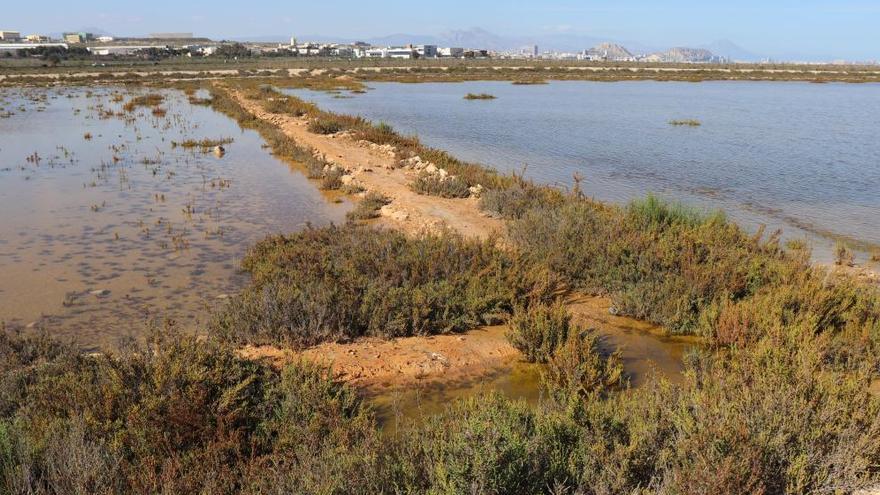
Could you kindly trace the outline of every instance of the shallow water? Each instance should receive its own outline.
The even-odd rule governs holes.
[[[375,412],[377,420],[386,434],[395,434],[403,424],[421,421],[425,418],[442,412],[455,401],[484,393],[495,392],[513,400],[520,400],[532,405],[537,404],[541,397],[542,370],[540,365],[516,361],[506,368],[500,369],[488,376],[464,382],[436,383],[420,387],[392,390],[368,397],[371,406]]]
[[[519,86],[504,82],[481,82],[422,84],[374,83],[370,92],[348,98],[304,90],[287,90],[330,110],[387,122],[405,134],[417,134],[426,144],[449,151],[461,159],[483,163],[504,171],[519,171],[526,165],[526,175],[541,182],[569,186],[575,173],[583,176],[582,190],[598,199],[622,203],[651,192],[707,208],[722,208],[735,220],[752,230],[765,223],[770,231],[783,228],[786,237],[810,239],[817,261],[829,261],[836,238],[845,238],[854,247],[870,250],[870,245],[880,245],[880,163],[880,84],[817,84],[782,82],[713,82],[695,83],[642,81],[610,83],[588,82],[553,82],[547,85]],[[464,101],[466,93],[489,93],[499,98],[488,101]],[[672,119],[698,119],[700,127],[671,126]]]
[[[293,167],[271,156],[257,132],[240,130],[236,122],[207,108],[191,105],[181,92],[164,91],[167,116],[153,116],[149,108],[118,116],[122,102],[114,101],[116,91],[131,97],[126,89],[104,88],[91,91],[76,89],[40,90],[3,90],[0,100],[0,160],[0,319],[12,326],[45,327],[57,334],[74,337],[85,346],[112,344],[121,336],[142,334],[147,320],[170,318],[194,328],[206,319],[209,309],[240,288],[246,279],[237,269],[246,249],[268,234],[296,231],[308,224],[342,223],[349,203],[334,204]],[[233,137],[222,157],[172,146],[174,140]]]

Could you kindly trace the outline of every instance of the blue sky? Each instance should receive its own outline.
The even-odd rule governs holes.
[[[27,32],[55,32],[94,26],[115,34],[135,35],[158,31],[184,31],[215,38],[263,35],[316,34],[355,38],[367,38],[396,33],[435,34],[454,29],[480,27],[501,35],[544,35],[552,33],[573,33],[620,40],[630,40],[657,47],[703,44],[725,38],[755,52],[781,57],[833,57],[853,59],[880,59],[880,0],[850,0],[828,1],[809,0],[667,1],[628,0],[609,1],[571,0],[527,1],[514,0],[413,2],[400,0],[308,1],[252,0],[248,1],[154,0],[147,2],[96,0],[75,3],[68,0],[44,0],[38,3],[8,2],[0,14],[0,29],[16,29]]]

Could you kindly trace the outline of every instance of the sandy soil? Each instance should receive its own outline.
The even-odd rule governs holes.
[[[337,377],[358,387],[378,394],[384,389],[437,383],[468,382],[495,371],[504,369],[517,360],[519,354],[505,339],[506,326],[494,326],[481,328],[459,335],[442,335],[423,337],[412,337],[387,340],[376,338],[366,338],[347,344],[326,343],[298,352],[268,346],[260,347],[247,347],[242,350],[242,355],[251,358],[264,359],[276,366],[282,366],[289,362],[302,359],[330,366]]]
[[[506,325],[479,328],[463,334],[393,339],[364,338],[350,343],[325,343],[299,352],[270,346],[246,347],[240,353],[247,358],[264,360],[278,367],[302,359],[330,366],[336,376],[375,396],[392,389],[473,382],[483,377],[507,370],[520,360],[521,355],[505,339]],[[575,322],[586,328],[594,329],[602,338],[603,346],[610,352],[618,349],[633,386],[644,384],[651,375],[660,374],[674,382],[682,380],[682,356],[689,347],[700,345],[700,339],[667,337],[659,326],[630,318],[610,314],[611,303],[606,297],[577,296],[567,302]]]
[[[443,228],[450,228],[466,236],[483,238],[503,232],[503,222],[480,213],[476,198],[460,199],[449,199],[420,195],[412,191],[408,186],[417,172],[397,168],[397,159],[385,151],[364,146],[343,135],[333,136],[316,135],[307,131],[308,120],[287,115],[274,114],[264,111],[260,103],[244,98],[239,93],[233,93],[240,105],[259,118],[277,126],[300,144],[311,148],[323,155],[326,159],[351,171],[353,176],[369,191],[377,191],[392,199],[392,203],[383,210],[385,222],[411,234]]]

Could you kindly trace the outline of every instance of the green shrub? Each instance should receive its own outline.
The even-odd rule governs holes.
[[[600,348],[598,336],[592,331],[574,328],[569,331],[564,341],[558,344],[555,350],[548,359],[547,378],[556,392],[572,397],[588,397],[597,393],[601,394],[625,386],[626,380],[619,350],[610,354]]]
[[[648,194],[645,199],[632,201],[628,207],[628,212],[633,222],[642,228],[662,228],[677,225],[694,227],[709,221],[717,221],[724,224],[724,217],[720,212],[710,217],[699,210],[682,204],[665,202],[652,194]]]
[[[347,213],[347,219],[351,221],[366,220],[380,217],[380,209],[391,202],[391,199],[384,195],[375,191],[371,191],[362,199],[358,203],[353,210]]]
[[[548,298],[558,287],[545,271],[535,270],[495,246],[493,241],[467,240],[450,233],[408,239],[403,233],[387,230],[377,231],[363,226],[349,224],[343,227],[312,229],[288,236],[270,237],[251,249],[243,261],[243,267],[252,274],[252,283],[219,314],[212,326],[214,332],[234,342],[309,344],[366,335],[392,337],[463,331],[499,320],[511,311],[514,304]]]
[[[530,210],[541,207],[545,207],[562,204],[563,198],[562,194],[556,190],[535,186],[524,182],[507,188],[499,189],[490,189],[482,193],[479,205],[481,209],[494,215],[506,219],[520,219]]]
[[[527,308],[516,307],[509,321],[509,329],[507,333],[507,340],[524,355],[527,361],[543,363],[548,362],[556,351],[566,340],[571,328],[571,319],[564,305],[556,303],[552,305],[540,304],[531,306]]]
[[[551,421],[539,419],[529,407],[522,403],[513,403],[494,393],[457,402],[444,413],[427,419],[425,425],[405,431],[401,438],[401,445],[396,453],[396,468],[390,478],[395,481],[399,490],[410,493],[546,493],[557,484],[566,479],[566,466],[570,444],[565,432],[554,428]]]
[[[411,189],[420,194],[448,198],[466,198],[470,196],[469,186],[465,181],[456,176],[447,176],[445,178],[435,174],[420,174],[410,185]]]
[[[263,106],[266,111],[277,114],[287,114],[296,117],[301,117],[318,113],[317,107],[313,104],[307,103],[300,99],[281,96],[280,93],[270,93],[272,96],[265,100]]]
[[[773,239],[763,242],[758,238],[745,235],[739,228],[716,217],[698,217],[690,211],[663,204],[651,198],[624,210],[570,197],[562,206],[532,209],[509,225],[509,236],[515,245],[536,262],[544,263],[574,286],[586,291],[610,294],[617,309],[625,314],[658,323],[675,333],[698,333],[700,326],[701,314],[715,303],[727,299],[737,300],[752,295],[760,288],[807,269],[801,262],[787,259]]]
[[[331,168],[324,171],[322,175],[320,188],[323,190],[337,190],[342,188],[343,184],[341,177],[345,174],[343,170],[338,168]]]
[[[331,379],[329,371],[309,364],[292,364],[281,374],[265,366],[238,358],[232,348],[178,333],[163,333],[152,336],[148,345],[114,354],[91,356],[62,353],[29,339],[4,338],[0,343],[5,382],[13,373],[23,390],[4,393],[5,412],[0,417],[0,491],[7,493],[238,493],[248,480],[268,466],[286,466],[304,480],[303,472],[317,459],[332,460],[340,452],[372,444],[375,433],[371,417],[353,391]],[[324,469],[334,466],[331,460]]]
[[[309,132],[325,135],[334,134],[342,131],[344,128],[343,124],[339,121],[335,119],[327,117],[319,117],[310,121],[307,128]]]

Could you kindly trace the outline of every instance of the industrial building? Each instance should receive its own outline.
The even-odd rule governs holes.
[[[59,48],[68,49],[68,44],[64,43],[0,43],[0,52],[15,52],[19,50],[31,50],[37,48]]]
[[[165,45],[124,45],[120,46],[110,46],[88,47],[87,49],[91,54],[99,56],[109,56],[113,55],[122,56],[133,55],[141,51],[154,49],[159,50],[166,50],[169,48]]]
[[[94,40],[94,36],[92,33],[80,32],[75,33],[64,33],[63,36],[64,41],[71,44],[84,43]]]
[[[16,42],[21,40],[21,33],[18,31],[4,30],[0,30],[0,40],[12,42]]]

